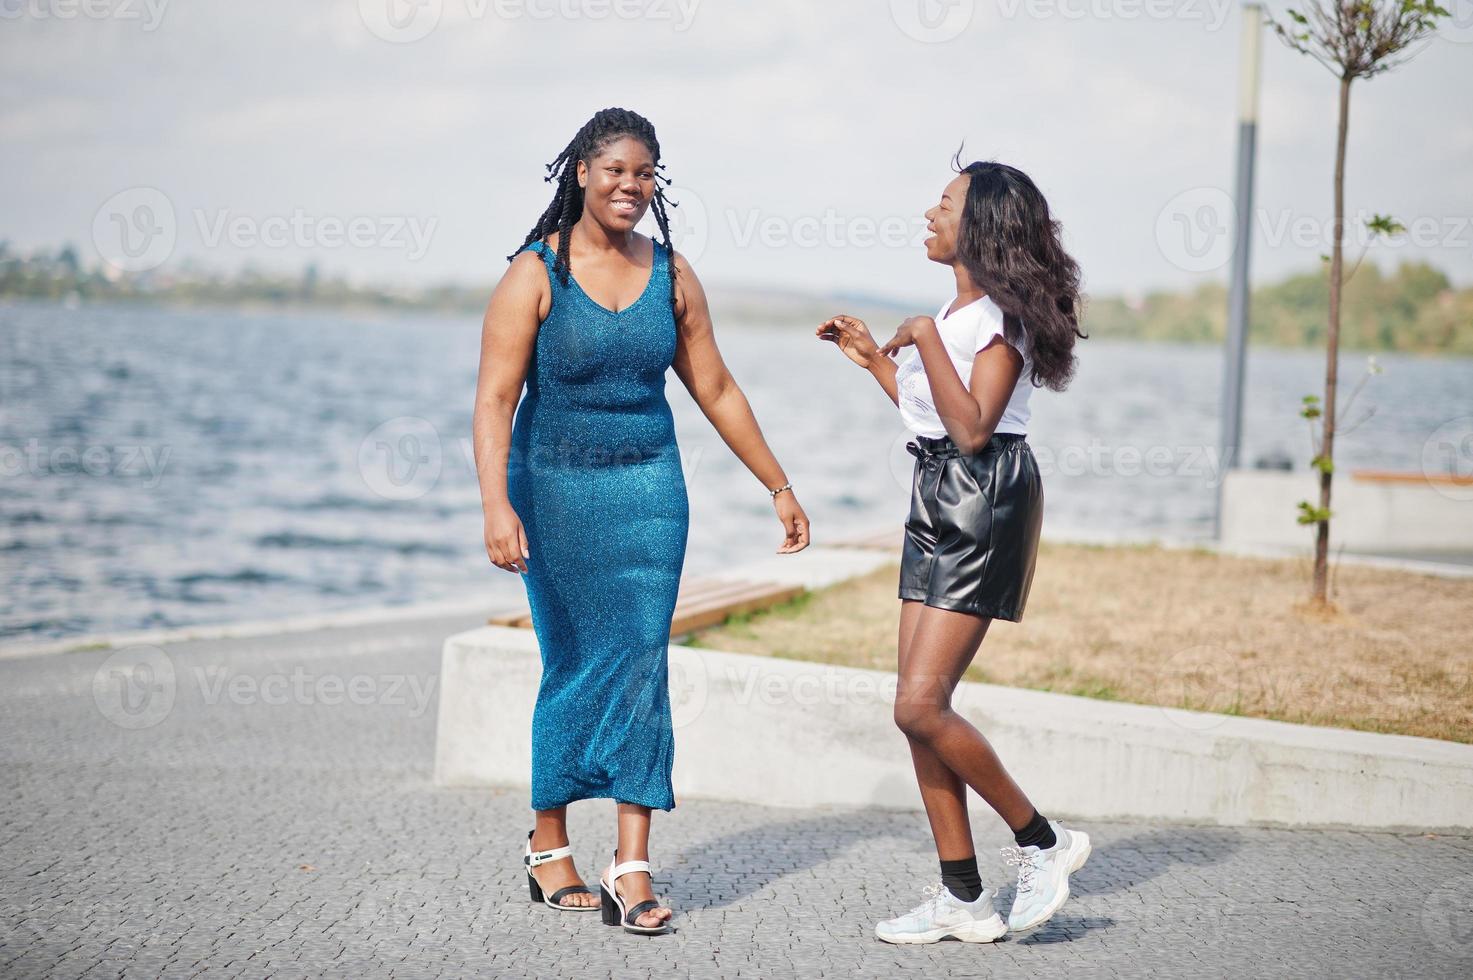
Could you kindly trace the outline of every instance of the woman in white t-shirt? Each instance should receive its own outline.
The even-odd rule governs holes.
[[[928,212],[927,258],[953,269],[957,293],[932,316],[909,317],[885,345],[878,345],[863,322],[845,314],[829,319],[816,332],[877,378],[916,437],[906,447],[916,458],[899,583],[901,606],[895,723],[905,732],[940,860],[941,880],[917,909],[876,925],[877,938],[895,943],[930,943],[949,936],[973,942],[993,941],[1006,932],[1034,929],[1049,919],[1069,896],[1068,878],[1090,855],[1088,835],[1043,818],[1010,776],[986,739],[950,706],[950,694],[974,657],[993,618],[1020,621],[1032,583],[1044,498],[1036,461],[1026,441],[1029,393],[1037,385],[1063,390],[1072,375],[1079,329],[1080,269],[1060,243],[1060,229],[1034,182],[1015,168],[990,161],[961,166],[957,173]],[[1018,867],[1018,887],[1007,924],[993,909],[994,891],[981,886],[966,804],[967,785],[977,791],[1009,825],[1016,842],[1007,859]],[[909,357],[898,365],[891,358],[909,346]]]

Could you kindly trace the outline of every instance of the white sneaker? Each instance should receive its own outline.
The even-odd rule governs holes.
[[[1017,890],[1007,925],[1010,931],[1024,931],[1040,926],[1053,916],[1070,896],[1069,875],[1081,868],[1091,853],[1089,838],[1083,831],[1065,829],[1055,821],[1049,820],[1057,838],[1055,846],[1045,851],[1035,846],[1002,848],[1006,863],[1018,866]]]
[[[924,888],[927,900],[908,913],[876,924],[875,935],[882,941],[901,944],[921,944],[937,942],[948,936],[967,942],[992,942],[1004,935],[1008,929],[993,906],[994,890],[984,888],[976,900],[969,903],[960,899],[939,882]]]

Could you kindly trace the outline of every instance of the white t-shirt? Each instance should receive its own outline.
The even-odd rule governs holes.
[[[941,338],[964,386],[969,386],[974,356],[996,336],[1004,336],[1004,314],[991,298],[984,296],[947,316],[946,312],[951,302],[944,303],[935,318]],[[911,346],[908,358],[898,366],[896,377],[900,413],[905,424],[918,435],[935,438],[948,435],[935,409],[931,390],[919,351]],[[1024,359],[1024,366],[1006,407],[996,427],[995,432],[1026,434],[1030,411],[1027,400],[1033,386],[1030,380],[1032,365],[1030,344],[1025,330],[1022,338],[1023,346],[1018,348]]]

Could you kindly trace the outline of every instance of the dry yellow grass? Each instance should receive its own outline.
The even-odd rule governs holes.
[[[994,622],[966,677],[973,680],[1110,699],[1473,743],[1473,582],[1357,566],[1336,566],[1332,576],[1334,615],[1315,614],[1306,605],[1309,561],[1235,558],[1202,551],[1044,544],[1023,623]],[[736,619],[699,635],[698,646],[893,671],[898,624],[897,565],[810,595],[768,612]]]

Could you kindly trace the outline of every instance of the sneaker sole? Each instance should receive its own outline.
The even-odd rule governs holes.
[[[1009,926],[1010,931],[1018,934],[1034,930],[1043,925],[1050,920],[1070,897],[1069,876],[1082,868],[1092,853],[1092,848],[1088,835],[1080,831],[1072,831],[1076,844],[1071,844],[1071,851],[1076,852],[1071,859],[1057,898],[1050,906],[1046,907],[1036,919],[1024,925],[1016,926]]]
[[[882,941],[894,944],[928,944],[938,942],[950,936],[964,942],[982,943],[993,942],[1005,935],[1008,930],[1006,925],[998,914],[994,914],[990,919],[979,920],[953,927],[935,929],[928,932],[889,937],[882,934],[876,929],[876,937]]]

